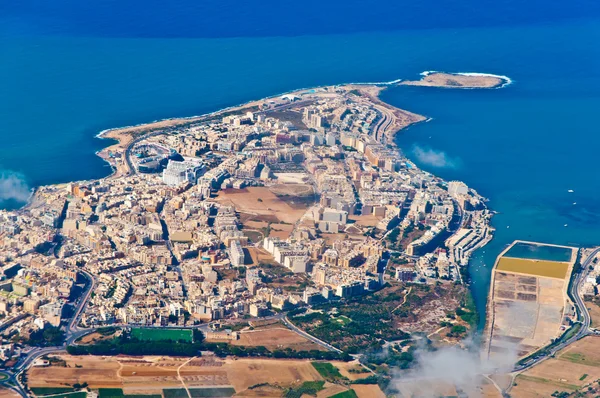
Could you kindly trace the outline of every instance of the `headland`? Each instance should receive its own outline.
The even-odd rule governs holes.
[[[147,331],[173,328],[172,333],[187,342],[160,347],[161,354],[194,356],[200,350],[215,349],[218,355],[241,355],[238,341],[244,341],[243,355],[251,356],[351,360],[350,354],[363,353],[368,371],[378,366],[380,349],[392,350],[385,367],[404,360],[408,367],[416,358],[402,354],[419,349],[423,334],[434,347],[459,346],[478,320],[469,298],[467,264],[472,253],[490,241],[494,232],[486,199],[461,181],[446,181],[416,167],[394,144],[394,134],[427,118],[382,102],[378,96],[389,84],[351,84],[302,89],[201,116],[161,121],[103,132],[101,136],[119,141],[99,153],[113,168],[113,174],[103,179],[40,187],[32,204],[18,211],[0,211],[2,267],[20,272],[9,274],[15,316],[6,326],[10,333],[39,330],[38,314],[51,329],[63,326],[70,354],[101,353],[152,354],[136,340],[170,338]],[[289,337],[290,344],[269,344],[254,331],[264,320],[275,324],[264,335]],[[119,336],[88,347],[72,343],[85,334],[97,333],[100,340],[107,328]],[[43,307],[34,305],[38,284],[62,294],[45,297]],[[40,353],[34,350],[16,369],[25,369]],[[75,307],[68,319],[56,315],[64,305]],[[69,292],[86,280],[80,299]],[[202,338],[226,342],[218,347],[204,345]]]

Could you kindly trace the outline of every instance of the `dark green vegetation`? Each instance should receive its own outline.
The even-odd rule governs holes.
[[[344,303],[328,303],[317,307],[324,313],[314,312],[310,314],[293,317],[292,321],[298,326],[314,336],[327,342],[344,351],[354,354],[371,347],[381,346],[385,340],[400,340],[409,338],[408,334],[399,329],[394,323],[398,317],[392,313],[393,309],[403,301],[402,289],[383,289],[382,291],[371,295],[361,296]],[[345,316],[351,322],[339,322],[336,318],[341,315]],[[328,314],[333,308],[337,308],[338,313],[337,317]]]
[[[164,333],[154,333],[150,334],[151,344],[136,337],[137,336],[148,338],[147,334],[134,333],[136,328],[130,333],[124,333],[120,336],[87,345],[71,345],[67,347],[67,352],[72,355],[159,355],[182,356],[199,356],[201,351],[213,351],[218,357],[225,357],[229,355],[240,357],[254,357],[291,358],[329,360],[351,360],[350,355],[335,352],[314,350],[306,351],[295,351],[290,348],[270,351],[264,346],[251,347],[235,346],[224,343],[207,343],[203,341],[204,335],[198,330],[156,330]],[[182,339],[174,341],[171,339],[183,336],[182,331],[193,333],[193,343]],[[178,332],[176,333],[165,333],[163,332]],[[155,329],[145,329],[144,331]]]
[[[448,283],[435,286],[393,283],[387,285],[381,290],[373,294],[358,297],[345,301],[322,304],[313,308],[322,312],[314,312],[307,315],[298,315],[290,318],[296,325],[318,338],[325,341],[346,352],[353,354],[380,349],[386,341],[399,341],[409,339],[410,335],[402,330],[403,327],[419,323],[420,318],[432,310],[441,308],[453,313],[460,305],[463,316],[473,321],[476,317],[474,310],[467,308],[466,291],[463,287]],[[406,291],[409,287],[411,291],[405,299]]]
[[[64,393],[74,392],[75,390],[74,388],[70,387],[34,387],[30,389],[32,393],[38,396],[54,395]]]
[[[145,395],[141,394],[133,394],[135,395],[124,394],[123,390],[119,388],[102,388],[98,390],[99,398],[162,398],[162,395],[158,394],[149,394]]]
[[[188,396],[187,391],[183,388],[173,388],[169,389],[163,389],[163,394],[165,398],[188,398]]]
[[[379,378],[377,376],[373,375],[365,378],[359,379],[351,382],[351,384],[366,384],[364,385],[371,384],[378,384],[378,382]]]
[[[312,366],[316,369],[323,378],[329,381],[333,381],[337,379],[341,379],[343,377],[339,371],[335,366],[328,362],[311,362]]]
[[[117,398],[124,397],[124,393],[122,389],[114,388],[102,388],[98,390],[99,398]]]
[[[60,329],[60,328],[49,326],[43,329],[39,329],[32,332],[26,342],[28,345],[37,346],[55,346],[60,345],[63,341],[64,337],[64,333]]]
[[[364,355],[361,362],[372,368],[376,369],[378,373],[387,374],[389,369],[393,368],[398,369],[409,369],[415,360],[414,353],[416,349],[415,343],[406,341],[409,344],[395,344],[388,347],[386,351],[371,351]],[[407,349],[403,348],[408,345]]]
[[[465,326],[461,325],[454,325],[447,334],[447,337],[454,337],[458,338],[463,337],[466,335],[467,329]]]
[[[314,396],[316,396],[318,392],[324,389],[325,381],[306,381],[300,386],[295,388],[291,388],[285,391],[284,396],[286,398],[301,398],[304,394]]]
[[[164,341],[187,342],[194,342],[192,330],[188,329],[179,329],[145,328],[133,328],[131,331],[131,337],[138,340],[147,341]]]
[[[210,387],[208,388],[189,388],[189,391],[192,398],[205,398],[203,397],[211,398],[232,397],[235,393],[234,389],[230,387]],[[163,394],[165,398],[188,398],[188,392],[183,388],[171,388],[169,389],[163,389]]]
[[[478,321],[478,317],[472,297],[469,294],[462,302],[460,307],[456,309],[456,315],[459,317],[471,327],[476,326]]]
[[[197,398],[207,397],[211,398],[226,397],[231,397],[237,392],[233,388],[227,387],[216,387],[212,388],[191,388],[189,389],[191,397],[194,398],[199,397]]]

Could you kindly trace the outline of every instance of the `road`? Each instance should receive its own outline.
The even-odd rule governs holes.
[[[305,332],[294,325],[290,322],[286,315],[281,319],[285,326],[302,336],[308,339],[314,343],[323,347],[331,351],[336,351],[334,352],[342,353],[342,351],[331,345]]]
[[[21,374],[37,359],[45,355],[58,351],[65,350],[67,346],[82,336],[94,330],[95,329],[82,329],[77,326],[81,315],[87,303],[95,285],[95,279],[89,273],[82,271],[81,273],[89,280],[86,291],[82,295],[76,302],[75,311],[71,320],[67,323],[65,331],[65,339],[63,344],[59,346],[47,347],[37,347],[28,352],[26,356],[21,358],[13,368],[9,371],[3,372],[8,378],[0,383],[16,392],[23,397],[29,396],[20,381]]]
[[[158,131],[143,135],[131,141],[126,148],[124,153],[127,166],[129,170],[129,175],[135,175],[137,172],[131,160],[131,150],[133,149],[134,145],[141,141],[149,138],[153,136],[160,135],[166,132],[161,130],[162,131]]]
[[[572,336],[549,349],[547,354],[530,360],[523,364],[517,365],[512,372],[521,372],[528,369],[553,356],[559,351],[578,340],[590,334],[595,334],[595,332],[590,330],[591,318],[583,300],[579,293],[581,285],[589,273],[589,267],[595,257],[600,251],[600,247],[593,250],[582,263],[579,271],[569,289],[570,296],[574,298],[579,320],[578,321],[581,325],[579,331]]]

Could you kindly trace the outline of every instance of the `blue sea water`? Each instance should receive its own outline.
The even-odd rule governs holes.
[[[532,243],[518,242],[509,249],[502,257],[510,257],[514,258],[538,260],[552,261],[567,262],[571,260],[573,254],[573,250],[569,248],[561,246],[541,245]]]
[[[394,105],[429,116],[433,121],[412,127],[397,138],[400,146],[421,167],[448,179],[461,179],[490,199],[490,206],[500,213],[494,219],[497,237],[475,256],[470,267],[474,278],[473,291],[479,309],[484,311],[490,272],[495,256],[513,239],[536,240],[559,244],[588,245],[600,243],[600,180],[597,154],[600,142],[596,117],[600,104],[600,2],[580,0],[568,5],[557,1],[436,0],[428,2],[382,1],[375,4],[365,1],[243,2],[227,0],[216,2],[103,1],[94,3],[71,0],[0,2],[0,207],[16,207],[25,187],[106,176],[111,170],[94,153],[107,144],[94,137],[100,130],[170,117],[195,115],[297,88],[348,82],[390,81],[399,78],[415,78],[424,70],[489,72],[508,76],[515,82],[500,90],[451,90],[411,87],[390,88],[382,98]]]

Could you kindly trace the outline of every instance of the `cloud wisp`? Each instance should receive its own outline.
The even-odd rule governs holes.
[[[514,364],[518,360],[516,346],[508,349],[504,352],[496,354],[489,359],[482,359],[479,350],[466,350],[455,346],[441,348],[435,351],[416,350],[415,354],[418,364],[413,370],[406,373],[398,374],[392,381],[394,387],[419,397],[439,396],[447,387],[453,387],[471,397],[482,397],[481,387],[484,375],[488,374],[503,373],[511,370]]]
[[[433,167],[440,168],[456,168],[460,165],[458,159],[454,159],[448,156],[445,152],[433,149],[429,147],[423,147],[415,144],[412,148],[412,152],[419,162]]]
[[[10,171],[0,170],[0,202],[7,201],[27,202],[31,194],[31,190],[23,176],[17,173]]]

